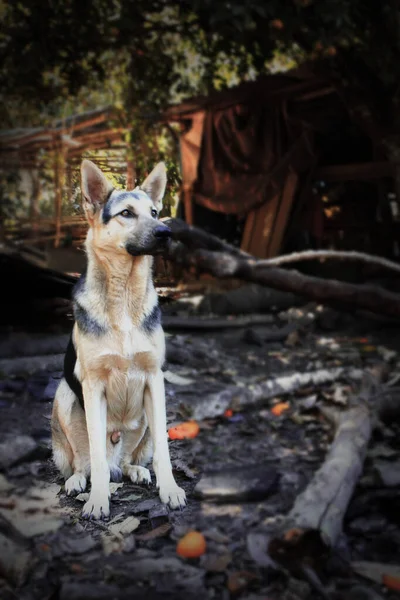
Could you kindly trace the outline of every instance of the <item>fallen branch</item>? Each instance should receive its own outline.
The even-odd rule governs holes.
[[[400,317],[400,295],[390,292],[378,287],[367,285],[358,285],[301,274],[296,271],[260,265],[258,259],[235,256],[225,253],[202,250],[189,251],[181,244],[173,244],[168,251],[167,258],[187,267],[195,267],[202,271],[208,272],[218,278],[235,278],[268,286],[284,291],[291,292],[322,303],[346,306],[347,308],[362,309],[392,317]]]
[[[296,252],[290,254],[259,261],[258,265],[269,266],[279,266],[296,262],[314,260],[340,260],[361,262],[370,265],[381,267],[387,270],[390,270],[400,274],[400,265],[383,257],[371,255],[366,253],[353,251],[319,250],[306,250],[308,251]]]
[[[186,317],[164,316],[162,318],[163,329],[169,331],[184,329],[189,330],[202,330],[200,331],[227,329],[238,328],[242,328],[257,325],[271,324],[274,320],[271,315],[248,315],[250,316],[237,317],[229,319],[227,318],[200,318]]]
[[[223,415],[227,409],[241,410],[275,397],[291,394],[304,387],[321,385],[341,379],[351,379],[360,380],[362,376],[362,370],[351,368],[339,367],[334,369],[323,369],[306,373],[296,373],[264,381],[247,388],[231,386],[202,397],[199,402],[198,396],[189,406],[185,405],[192,418],[199,421],[209,418],[213,418]]]
[[[329,550],[335,547],[342,529],[343,520],[355,487],[362,472],[364,460],[372,429],[371,415],[366,401],[371,394],[370,391],[358,398],[359,405],[335,415],[336,425],[335,437],[323,464],[315,474],[309,485],[297,498],[292,509],[288,515],[282,528],[276,537],[271,540],[269,547],[270,556],[286,566],[293,566],[303,562],[317,564]]]
[[[284,291],[291,292],[324,303],[345,306],[349,308],[361,309],[388,316],[400,318],[400,295],[385,290],[381,288],[369,285],[357,285],[330,279],[324,279],[302,274],[293,270],[287,270],[272,266],[267,262],[252,257],[198,228],[191,226],[187,226],[184,222],[174,219],[167,219],[163,221],[168,224],[173,233],[172,238],[178,242],[171,245],[166,255],[168,259],[186,267],[193,267],[209,273],[218,278],[235,278],[267,286]]]

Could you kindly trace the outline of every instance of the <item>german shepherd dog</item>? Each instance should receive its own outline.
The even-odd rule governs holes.
[[[109,517],[109,480],[120,481],[125,476],[135,483],[151,483],[150,471],[145,467],[153,453],[153,465],[161,501],[173,508],[183,507],[186,502],[185,492],[177,485],[173,477],[167,438],[165,396],[162,368],[165,352],[165,341],[160,319],[157,295],[152,280],[153,254],[162,253],[170,239],[171,231],[157,220],[167,182],[165,164],[159,163],[141,185],[132,191],[114,190],[99,168],[87,159],[81,164],[81,182],[83,206],[89,227],[86,241],[87,269],[74,288],[73,299],[75,321],[64,364],[64,376],[56,392],[52,417],[52,440],[54,461],[64,478],[67,496],[85,491],[90,474],[91,486],[89,498],[83,509],[83,518],[100,519]]]

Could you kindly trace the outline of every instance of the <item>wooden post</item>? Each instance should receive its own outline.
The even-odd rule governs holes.
[[[183,184],[183,198],[185,214],[185,220],[188,225],[193,225],[193,216],[192,193],[192,188],[186,184]]]
[[[39,174],[37,169],[31,171],[32,191],[30,201],[30,219],[32,227],[31,233],[31,237],[36,237],[38,230],[38,223],[40,212],[39,208],[39,204],[41,193],[41,184]]]
[[[63,156],[62,152],[60,148],[56,148],[54,152],[54,173],[55,195],[55,234],[54,247],[58,248],[60,243],[61,233],[62,202],[63,180],[64,175],[63,170],[64,165]]]
[[[135,188],[136,170],[135,168],[133,159],[129,158],[127,160],[127,181],[126,186],[127,190],[132,190]]]

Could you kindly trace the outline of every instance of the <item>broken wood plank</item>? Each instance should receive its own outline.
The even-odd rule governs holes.
[[[268,250],[267,257],[275,257],[280,251],[288,220],[297,188],[299,176],[294,171],[290,171],[284,186],[281,201],[278,207],[277,213],[273,228],[270,236],[270,240],[268,246]]]

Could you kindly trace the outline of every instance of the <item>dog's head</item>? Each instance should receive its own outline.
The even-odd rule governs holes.
[[[83,201],[83,206],[91,232],[93,245],[99,252],[119,253],[128,253],[134,256],[163,253],[170,240],[171,232],[169,228],[157,220],[158,215],[162,208],[162,201],[166,186],[166,171],[164,163],[158,163],[142,184],[138,187],[131,191],[115,190],[99,168],[89,160],[83,160],[81,167],[81,185]]]

